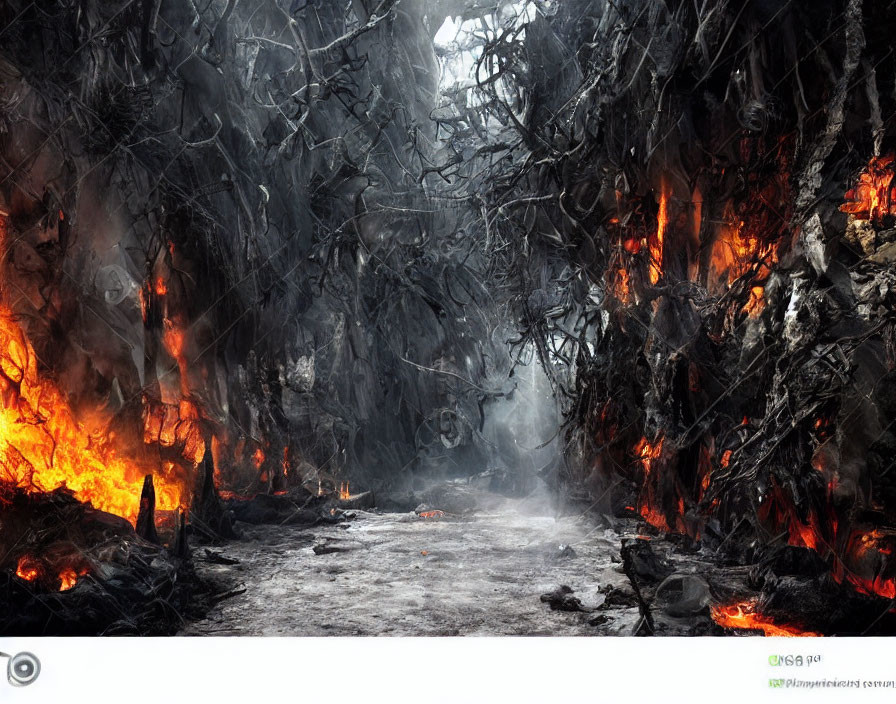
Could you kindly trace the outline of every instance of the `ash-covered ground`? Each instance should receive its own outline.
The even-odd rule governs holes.
[[[620,534],[615,530],[597,527],[582,515],[555,516],[548,506],[532,499],[510,499],[486,496],[481,508],[466,514],[427,519],[412,513],[355,512],[355,518],[342,524],[305,528],[290,526],[242,526],[243,538],[213,551],[240,562],[226,566],[198,558],[196,567],[204,576],[233,583],[234,590],[244,586],[246,591],[219,604],[205,619],[186,626],[181,635],[322,636],[392,635],[397,636],[476,635],[598,635],[631,633],[640,616],[636,604],[603,609],[609,593],[632,592],[619,560]],[[563,585],[569,586],[581,603],[582,611],[553,610],[539,598]]]

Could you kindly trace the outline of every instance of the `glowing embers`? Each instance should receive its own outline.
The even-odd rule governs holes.
[[[711,607],[711,617],[717,624],[725,628],[762,631],[765,636],[784,637],[818,637],[822,634],[804,630],[792,625],[777,623],[771,619],[762,615],[758,609],[758,603],[756,599],[750,599],[745,601],[728,605],[716,605]]]
[[[164,317],[163,324],[162,342],[166,351],[177,364],[180,382],[180,392],[183,399],[190,395],[189,380],[189,365],[186,355],[186,339],[185,326],[177,315],[172,318]]]
[[[625,306],[630,305],[633,301],[630,279],[628,272],[625,268],[621,267],[616,270],[614,279],[611,283],[611,289],[616,299]]]
[[[24,555],[18,559],[16,576],[23,580],[48,588],[60,591],[67,591],[73,588],[81,577],[89,573],[89,569],[83,564],[78,565],[74,564],[54,568],[44,562],[29,555]]]
[[[651,468],[651,462],[661,455],[664,438],[660,437],[656,443],[652,444],[645,438],[641,439],[634,449],[635,454],[640,458],[646,474],[649,475]]]
[[[23,580],[31,582],[36,580],[40,577],[43,570],[41,564],[27,555],[20,558],[17,565],[16,575]]]
[[[767,278],[778,257],[779,236],[769,239],[761,236],[761,229],[752,222],[738,215],[733,204],[729,203],[724,210],[724,223],[719,230],[712,248],[711,267],[716,277],[724,277],[729,286],[737,279],[751,273],[754,284],[750,290],[750,298],[744,309],[752,315],[754,310],[761,312],[760,303],[764,306],[763,289],[759,284]]]
[[[896,214],[896,190],[893,186],[894,168],[896,158],[893,153],[879,157],[873,157],[865,170],[859,177],[855,186],[846,192],[845,197],[846,203],[840,206],[840,211],[852,214],[857,218],[865,220],[878,220],[887,214]]]
[[[289,446],[283,446],[282,457],[280,465],[282,476],[285,482],[289,477],[291,469],[291,464],[289,450]]]
[[[351,498],[350,490],[348,481],[342,481],[339,485],[338,493],[341,500],[347,500]]]
[[[813,550],[823,558],[833,555],[832,577],[839,583],[848,583],[860,592],[889,599],[896,599],[896,562],[892,559],[896,549],[896,531],[869,527],[852,529],[844,545],[843,536],[838,534],[838,528],[841,524],[830,505],[824,510],[811,509],[804,519],[798,518],[795,506],[782,489],[773,483],[772,491],[760,507],[759,516],[773,530],[785,536],[788,544]]]
[[[425,519],[442,519],[445,515],[444,511],[438,510],[426,510],[428,511],[423,511],[417,514],[419,517]]]

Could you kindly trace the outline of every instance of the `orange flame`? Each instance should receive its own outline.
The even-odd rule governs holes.
[[[863,219],[874,220],[895,212],[896,192],[891,187],[893,182],[896,157],[892,154],[871,158],[866,169],[859,177],[855,186],[846,192],[845,197],[846,202],[840,206],[840,211],[852,214]]]
[[[284,445],[282,458],[281,463],[281,468],[283,477],[288,477],[291,468],[291,464],[289,454],[289,447]]]
[[[835,552],[832,576],[839,583],[847,582],[860,592],[889,599],[896,599],[896,578],[889,567],[890,557],[896,547],[896,533],[879,529],[854,529],[848,538],[845,549]],[[823,557],[830,555],[833,550],[831,546],[843,542],[837,537],[838,525],[837,516],[829,505],[827,522],[823,523],[815,509],[810,511],[805,521],[800,520],[797,516],[792,502],[787,499],[780,487],[774,485],[769,500],[760,508],[760,516],[765,520],[769,520],[776,529],[786,530],[788,544],[813,550]]]
[[[744,306],[743,310],[748,313],[750,318],[758,318],[764,309],[765,307],[764,288],[761,286],[752,286],[750,292],[750,296],[748,301]]]
[[[635,454],[640,457],[646,473],[649,474],[651,469],[651,461],[658,458],[661,454],[664,438],[660,437],[659,441],[655,445],[648,442],[644,436],[635,447]]]
[[[79,500],[92,503],[95,507],[134,521],[138,513],[139,501],[145,470],[116,456],[105,431],[105,421],[100,415],[81,412],[76,416],[63,394],[52,381],[41,377],[37,355],[8,307],[0,303],[0,480],[33,491],[49,492],[65,485]],[[169,482],[160,477],[156,482],[158,505],[162,510],[172,510],[181,504],[181,486],[176,482]],[[4,234],[5,221],[0,220],[0,240]]]
[[[66,485],[79,500],[92,503],[97,508],[132,520],[136,519],[144,472],[116,456],[103,434],[89,429],[84,414],[77,420],[63,395],[51,381],[40,378],[36,354],[15,321],[10,310],[0,304],[0,479],[31,490],[47,492]],[[159,509],[172,510],[181,504],[181,486],[159,478],[156,485]]]
[[[84,569],[77,571],[70,567],[66,567],[59,575],[60,586],[59,591],[67,591],[75,586],[80,576],[86,575],[88,570]]]
[[[350,499],[349,482],[345,481],[340,483],[339,492],[339,496],[340,500],[346,500]]]
[[[751,599],[743,602],[727,605],[716,605],[711,607],[711,617],[717,624],[725,628],[749,630],[761,630],[765,636],[773,637],[818,637],[822,634],[803,630],[794,626],[778,624],[758,612],[756,599]]]
[[[662,274],[663,260],[663,243],[665,234],[668,224],[668,211],[667,207],[668,197],[664,186],[660,194],[659,208],[657,218],[657,231],[654,238],[649,239],[650,262],[649,269],[649,277],[651,284],[656,284]]]
[[[775,263],[777,259],[778,241],[764,241],[750,230],[750,225],[736,215],[733,205],[729,204],[725,210],[724,217],[728,224],[723,227],[713,247],[712,256],[712,268],[719,274],[726,271],[729,285],[742,276],[748,273],[756,261],[763,261],[763,264],[757,267],[754,278],[759,283],[770,274],[770,265]],[[751,313],[762,300],[763,288],[755,284],[751,289],[751,297],[744,309]],[[760,307],[756,314],[762,311]]]
[[[40,576],[40,567],[33,559],[28,556],[24,556],[19,559],[17,566],[16,575],[20,578],[27,581],[34,581]]]
[[[444,517],[444,512],[440,510],[431,510],[429,511],[424,511],[419,513],[418,516],[425,519],[440,518]]]

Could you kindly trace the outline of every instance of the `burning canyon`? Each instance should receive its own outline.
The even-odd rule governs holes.
[[[869,0],[682,2],[675,0],[354,0],[344,3],[271,0],[27,2],[0,2],[0,635],[24,635],[888,635],[896,633],[896,64],[891,43],[896,8]]]

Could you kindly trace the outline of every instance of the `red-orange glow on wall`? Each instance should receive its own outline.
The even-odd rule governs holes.
[[[638,503],[638,510],[641,516],[651,525],[661,530],[669,532],[676,531],[683,531],[684,527],[682,519],[684,511],[684,505],[680,495],[678,503],[679,517],[674,527],[670,526],[665,513],[661,508],[657,488],[659,480],[657,462],[661,455],[664,441],[664,437],[660,436],[654,443],[648,442],[646,438],[642,438],[634,448],[634,453],[638,458],[643,470],[643,478]]]
[[[893,569],[889,567],[896,548],[896,532],[878,528],[866,530],[862,529],[855,529],[850,536],[842,559],[836,559],[832,576],[839,582],[846,581],[862,593],[879,596],[888,599],[896,599],[896,576]]]

